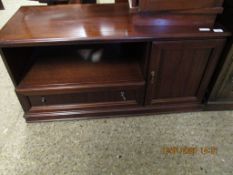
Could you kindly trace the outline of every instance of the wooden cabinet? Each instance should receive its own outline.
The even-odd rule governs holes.
[[[134,25],[132,16],[129,12],[128,4],[120,2],[116,5],[88,5],[84,6],[76,5],[38,7],[22,7],[3,28],[0,33],[0,49],[3,60],[14,84],[16,93],[25,113],[25,118],[27,122],[43,120],[58,120],[70,118],[91,118],[118,115],[133,115],[163,112],[177,112],[203,110],[203,98],[221,54],[226,38],[232,34],[226,31],[218,33],[212,30],[205,32],[199,31],[197,26],[158,25],[152,26],[140,26]],[[155,20],[159,20],[153,16]]]
[[[207,86],[215,67],[224,44],[224,40],[195,40],[173,41],[153,42],[150,60],[150,65],[149,70],[147,92],[146,100],[147,104],[154,105],[159,107],[164,106],[174,105],[178,108],[182,105],[196,105],[201,104],[205,90]]]

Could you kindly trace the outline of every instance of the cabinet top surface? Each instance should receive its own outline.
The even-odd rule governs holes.
[[[21,7],[2,29],[0,32],[0,46],[5,47],[10,46],[43,45],[61,43],[66,43],[106,41],[142,40],[159,39],[164,39],[202,37],[215,37],[230,36],[229,32],[218,33],[210,32],[199,32],[198,27],[164,26],[137,26],[132,23],[132,19],[127,4],[122,3],[118,5],[71,5],[49,6],[43,6]]]

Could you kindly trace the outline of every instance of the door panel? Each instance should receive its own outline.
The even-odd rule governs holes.
[[[201,101],[209,81],[210,77],[211,77],[220,54],[222,49],[222,45],[224,44],[224,40],[194,40],[192,41],[176,41],[154,42],[152,47],[149,72],[148,79],[148,84],[146,100],[146,104],[169,104],[192,103],[201,103]]]
[[[194,96],[199,85],[206,65],[208,60],[208,57],[210,53],[210,49],[205,50],[203,49],[199,50],[193,49],[188,49],[183,51],[179,50],[173,50],[167,51],[163,50],[161,56],[160,64],[158,72],[158,78],[156,84],[157,88],[153,95],[153,98],[167,98],[174,97],[172,98],[187,96]],[[165,64],[168,63],[170,64]]]

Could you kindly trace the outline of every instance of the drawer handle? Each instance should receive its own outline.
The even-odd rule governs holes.
[[[41,97],[41,101],[42,103],[46,103],[46,98],[45,97]]]
[[[123,101],[127,101],[127,99],[125,95],[125,92],[123,91],[121,91],[121,96],[123,100]]]
[[[151,84],[154,84],[155,78],[155,71],[152,71],[151,74]]]

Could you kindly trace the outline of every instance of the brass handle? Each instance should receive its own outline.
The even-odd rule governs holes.
[[[42,103],[46,103],[46,98],[45,97],[41,97],[41,101]]]
[[[127,101],[127,99],[125,95],[125,92],[123,91],[121,91],[121,96],[123,100],[123,101]]]
[[[151,71],[151,84],[154,84],[155,78],[155,71]]]

